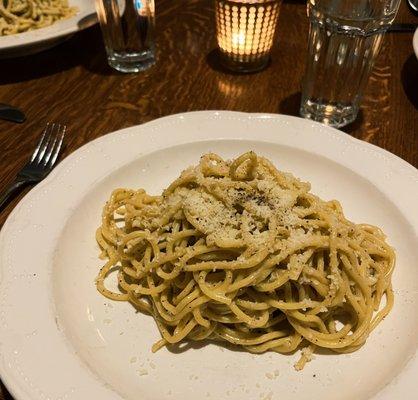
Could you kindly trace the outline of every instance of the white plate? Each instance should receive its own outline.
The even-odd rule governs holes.
[[[17,400],[65,399],[70,400],[98,399],[105,400],[274,399],[298,400],[317,399],[325,400],[410,399],[417,390],[418,361],[416,355],[418,336],[418,275],[417,271],[418,247],[417,237],[418,223],[418,171],[401,159],[383,150],[325,126],[289,116],[249,114],[226,112],[197,112],[172,116],[110,134],[87,144],[64,160],[45,181],[32,190],[15,209],[2,229],[0,237],[0,372],[3,380]],[[101,265],[93,233],[100,222],[101,207],[114,187],[143,187],[152,193],[158,193],[186,167],[197,162],[203,152],[214,151],[229,158],[250,149],[269,157],[278,167],[312,183],[313,191],[326,199],[340,199],[348,217],[359,222],[365,221],[381,226],[397,250],[398,261],[394,275],[395,303],[393,311],[373,333],[363,348],[350,355],[319,355],[300,373],[292,368],[299,354],[287,356],[273,353],[254,355],[213,345],[191,348],[176,355],[165,348],[152,355],[151,346],[159,335],[152,317],[134,313],[130,304],[109,302],[95,290],[94,279]]]
[[[52,25],[44,28],[7,36],[0,36],[0,58],[5,58],[26,55],[41,51],[51,47],[59,43],[71,34],[89,27],[97,22],[94,0],[69,0],[69,4],[78,8],[78,13],[74,16],[68,19],[58,21]]]
[[[418,58],[418,28],[415,32],[415,33],[413,37],[413,46],[416,57]]]

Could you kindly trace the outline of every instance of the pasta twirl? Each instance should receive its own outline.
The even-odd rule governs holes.
[[[96,280],[98,290],[110,299],[130,302],[137,308],[153,316],[163,338],[152,347],[154,351],[163,346],[186,340],[200,340],[209,339],[226,341],[255,353],[270,351],[285,353],[304,347],[301,359],[294,367],[301,369],[318,346],[342,353],[354,351],[364,344],[369,334],[390,311],[393,304],[391,276],[395,260],[394,250],[385,242],[385,236],[379,228],[365,224],[356,224],[345,219],[340,202],[322,200],[310,192],[310,185],[278,170],[266,159],[250,151],[231,161],[225,161],[216,154],[203,155],[198,166],[188,168],[159,196],[148,195],[144,190],[115,189],[104,208],[101,226],[95,235],[102,250],[102,257],[107,260]],[[113,269],[117,269],[120,292],[109,291],[105,285],[106,278]]]

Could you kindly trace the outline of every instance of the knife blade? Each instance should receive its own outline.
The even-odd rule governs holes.
[[[5,104],[0,103],[0,119],[2,119],[14,122],[21,123],[25,121],[26,117],[24,113],[22,111],[15,107]]]

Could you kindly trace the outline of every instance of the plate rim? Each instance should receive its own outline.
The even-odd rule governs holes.
[[[418,27],[415,31],[415,32],[413,36],[413,46],[415,54],[418,60]]]
[[[0,248],[7,238],[7,234],[16,217],[23,207],[27,207],[35,196],[47,186],[51,184],[57,176],[63,172],[68,165],[84,153],[94,149],[102,142],[116,139],[120,136],[127,134],[138,135],[144,135],[148,128],[157,128],[165,123],[192,118],[220,119],[224,118],[253,119],[275,119],[282,123],[298,120],[303,125],[310,126],[312,131],[318,131],[330,136],[344,144],[354,144],[358,147],[363,147],[384,161],[393,162],[392,166],[399,169],[405,173],[404,177],[410,179],[416,184],[418,180],[418,169],[396,155],[370,143],[362,141],[336,129],[314,122],[300,118],[286,115],[259,113],[245,113],[241,112],[208,110],[209,111],[196,111],[171,115],[156,119],[143,124],[121,129],[96,138],[77,149],[60,162],[46,179],[36,186],[23,198],[9,215],[0,232]],[[41,399],[23,390],[19,376],[5,368],[5,363],[0,363],[0,375],[3,382],[10,392],[17,400],[36,399]],[[389,398],[381,395],[384,390],[401,376],[407,370],[418,370],[417,352],[401,371],[393,380],[370,399],[377,400]],[[0,279],[3,276],[3,266],[0,262]],[[418,218],[412,228],[418,230]],[[0,345],[4,345],[2,338],[2,333],[0,330]],[[279,136],[275,142],[280,144]],[[3,279],[0,280],[0,289],[2,285]],[[0,261],[2,256],[0,252]]]

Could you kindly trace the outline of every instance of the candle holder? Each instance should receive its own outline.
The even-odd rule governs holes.
[[[233,71],[242,72],[253,72],[258,71],[266,67],[269,61],[279,14],[281,0],[215,0],[217,35],[217,39],[221,61],[224,67]]]

